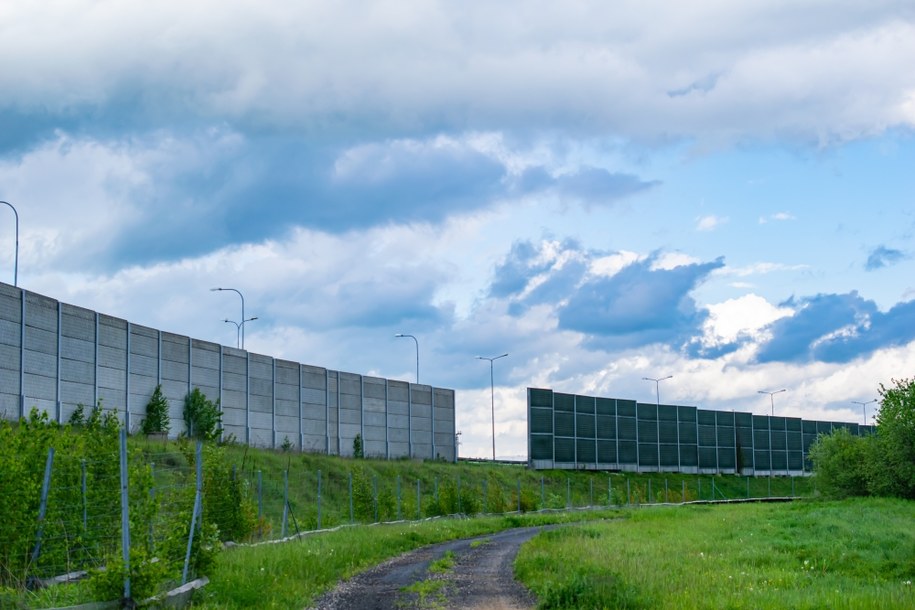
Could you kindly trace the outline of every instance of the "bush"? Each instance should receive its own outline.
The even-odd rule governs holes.
[[[866,437],[854,436],[845,428],[840,428],[831,434],[820,436],[811,448],[809,455],[814,467],[818,489],[824,494],[835,497],[862,496],[868,495],[867,463],[869,454],[868,444],[870,440]]]
[[[218,404],[208,399],[198,388],[194,388],[192,392],[188,393],[185,398],[183,414],[186,426],[188,437],[204,440],[217,440],[222,432],[221,423],[221,414]]]
[[[149,401],[146,406],[146,416],[141,423],[141,431],[144,435],[148,435],[160,433],[167,433],[170,429],[169,405],[167,400],[162,393],[161,384],[156,387]]]
[[[872,495],[915,499],[915,380],[892,380],[892,387],[879,386],[881,405],[876,419],[877,431],[875,435],[854,438],[846,429],[839,429],[828,435],[821,435],[811,448],[810,453],[820,490],[827,494],[838,497]]]

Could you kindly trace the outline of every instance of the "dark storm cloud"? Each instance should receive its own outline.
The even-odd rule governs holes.
[[[871,271],[890,266],[904,259],[905,255],[902,251],[886,247],[881,245],[874,249],[869,255],[865,264],[865,270]]]
[[[915,301],[899,303],[886,312],[880,312],[873,301],[864,299],[855,292],[844,294],[823,294],[801,299],[787,301],[784,305],[799,309],[795,315],[778,320],[767,328],[772,338],[762,345],[757,356],[758,362],[805,362],[816,361],[843,363],[866,356],[879,349],[903,345],[915,339]]]
[[[652,269],[653,258],[630,264],[611,277],[600,277],[592,279],[580,287],[559,312],[559,328],[586,333],[596,345],[622,347],[634,347],[656,343],[682,344],[699,331],[706,314],[698,309],[690,293],[711,271],[725,266],[722,259],[707,263],[683,265],[670,269]]]

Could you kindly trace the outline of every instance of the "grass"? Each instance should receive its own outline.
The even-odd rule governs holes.
[[[790,504],[751,504],[719,506],[692,506],[634,511],[629,520],[591,524],[545,532],[523,547],[515,564],[516,574],[538,597],[541,609],[616,608],[910,608],[915,607],[915,533],[911,527],[915,513],[915,503],[898,500],[859,499],[839,502],[802,501]]]
[[[618,517],[622,511],[590,511],[586,512],[479,517],[471,519],[437,519],[419,522],[355,527],[309,535],[292,542],[236,548],[220,556],[210,584],[199,594],[194,608],[281,608],[308,607],[319,595],[333,587],[337,582],[404,552],[423,546],[453,539],[484,535],[512,527]],[[439,565],[437,569],[446,569],[446,564],[453,564],[453,556]]]

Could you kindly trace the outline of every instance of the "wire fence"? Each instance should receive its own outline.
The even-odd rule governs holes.
[[[141,599],[184,583],[211,570],[220,541],[251,542],[281,539],[306,532],[346,525],[416,520],[447,515],[491,514],[759,498],[809,493],[807,480],[779,479],[773,491],[773,479],[726,477],[673,477],[595,473],[538,473],[504,466],[501,472],[474,467],[412,468],[413,475],[378,472],[358,459],[331,471],[294,469],[264,470],[232,464],[218,445],[184,444],[128,450],[126,434],[121,428],[119,442],[109,448],[92,452],[91,459],[48,448],[42,473],[30,483],[39,501],[25,524],[19,527],[0,526],[0,574],[6,585],[34,588],[74,579],[103,567],[108,587],[99,589],[97,601]],[[39,472],[37,454],[30,461]]]

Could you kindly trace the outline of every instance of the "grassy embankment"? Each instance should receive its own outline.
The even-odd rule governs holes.
[[[263,539],[278,538],[282,532],[283,498],[283,472],[287,472],[289,501],[287,534],[318,528],[326,528],[362,522],[408,520],[435,514],[437,493],[442,496],[461,488],[462,513],[499,513],[517,510],[519,486],[523,511],[606,505],[642,504],[655,502],[768,496],[809,495],[814,491],[810,479],[764,478],[760,479],[728,476],[630,475],[587,472],[537,472],[518,466],[472,463],[455,464],[409,460],[359,460],[229,446],[228,451],[239,475],[250,481],[251,496],[255,498],[259,472],[261,483],[261,508],[266,528]],[[347,528],[341,532],[323,533],[286,545],[233,549],[223,553],[204,596],[209,607],[245,607],[255,599],[260,606],[279,608],[300,605],[339,579],[406,550],[448,539],[492,532],[523,523],[582,519],[578,510],[572,516],[511,518],[493,517],[478,519],[440,520],[418,524]],[[130,442],[139,444],[158,465],[186,469],[183,454],[173,445],[136,438]],[[44,597],[44,601],[86,601],[86,591],[79,590]],[[355,497],[351,514],[350,483],[352,478]],[[321,480],[320,502],[318,495],[318,472]],[[39,608],[43,601],[32,600]]]
[[[831,608],[878,609],[915,607],[915,530],[915,503],[900,500],[858,499],[839,502],[804,501],[788,504],[697,506],[631,511],[631,518],[624,521],[597,523],[546,532],[523,547],[516,563],[516,573],[541,599],[540,609],[616,608]]]

